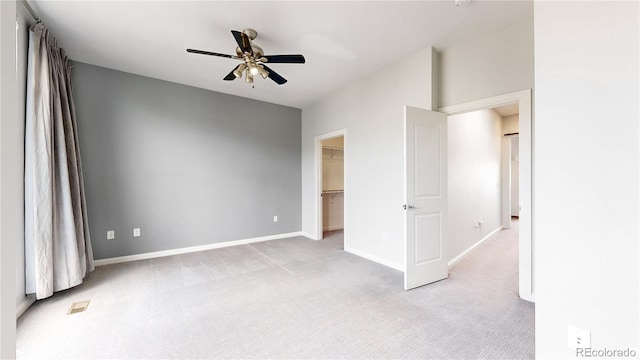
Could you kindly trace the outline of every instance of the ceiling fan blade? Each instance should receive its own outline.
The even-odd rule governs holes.
[[[238,59],[238,57],[236,56],[218,53],[200,50],[194,49],[187,49],[186,51],[190,53],[194,53],[198,54],[214,56],[223,57],[227,58]]]
[[[237,65],[232,71],[223,78],[223,80],[230,81],[235,80],[236,78],[235,74],[234,76],[234,71],[239,68],[242,64]]]
[[[243,53],[249,52],[253,56],[253,52],[251,46],[250,41],[247,35],[241,32],[233,30],[231,30],[232,33],[239,47]]]
[[[268,63],[294,63],[303,64],[305,63],[305,59],[303,55],[273,55],[269,56],[264,56],[262,57],[266,58]]]
[[[269,75],[267,76],[270,78],[275,82],[280,85],[282,85],[287,82],[287,80],[265,65],[263,64],[260,66],[263,66],[266,71],[268,71]]]

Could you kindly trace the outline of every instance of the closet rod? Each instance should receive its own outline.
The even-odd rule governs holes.
[[[329,194],[342,193],[345,191],[343,190],[323,190],[322,193],[325,194]]]
[[[19,0],[30,14],[33,19],[37,23],[41,22],[41,21],[35,14],[35,13],[26,0]]]

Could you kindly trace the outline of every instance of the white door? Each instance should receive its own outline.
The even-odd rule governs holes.
[[[407,290],[444,279],[448,277],[448,263],[446,243],[447,239],[447,123],[445,114],[406,106],[405,111],[405,247],[405,263],[404,286]]]

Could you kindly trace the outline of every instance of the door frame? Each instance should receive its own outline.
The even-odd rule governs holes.
[[[342,136],[344,141],[343,159],[344,163],[344,191],[343,216],[345,249],[346,248],[347,218],[348,201],[346,196],[347,190],[347,175],[348,171],[347,162],[347,129],[345,128],[314,137],[314,164],[314,201],[315,225],[314,227],[316,232],[313,236],[313,240],[323,240],[323,215],[322,192],[322,141]]]
[[[532,180],[534,172],[534,155],[532,97],[532,89],[524,90],[465,103],[440,108],[438,111],[446,113],[448,116],[473,111],[486,109],[515,103],[519,103],[519,154],[520,158],[519,177],[519,196],[521,205],[519,227],[519,294],[522,299],[534,302],[535,298],[534,280],[535,272],[534,245],[535,245],[533,227],[534,220],[533,215],[534,206],[533,201],[534,185]]]

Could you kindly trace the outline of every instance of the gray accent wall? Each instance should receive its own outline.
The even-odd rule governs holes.
[[[79,136],[94,257],[99,259],[301,231],[301,110],[196,88],[75,62],[73,76]],[[106,240],[107,230],[115,230],[115,240]],[[133,228],[141,228],[141,237],[133,237]],[[273,216],[278,216],[278,222],[273,222]]]

